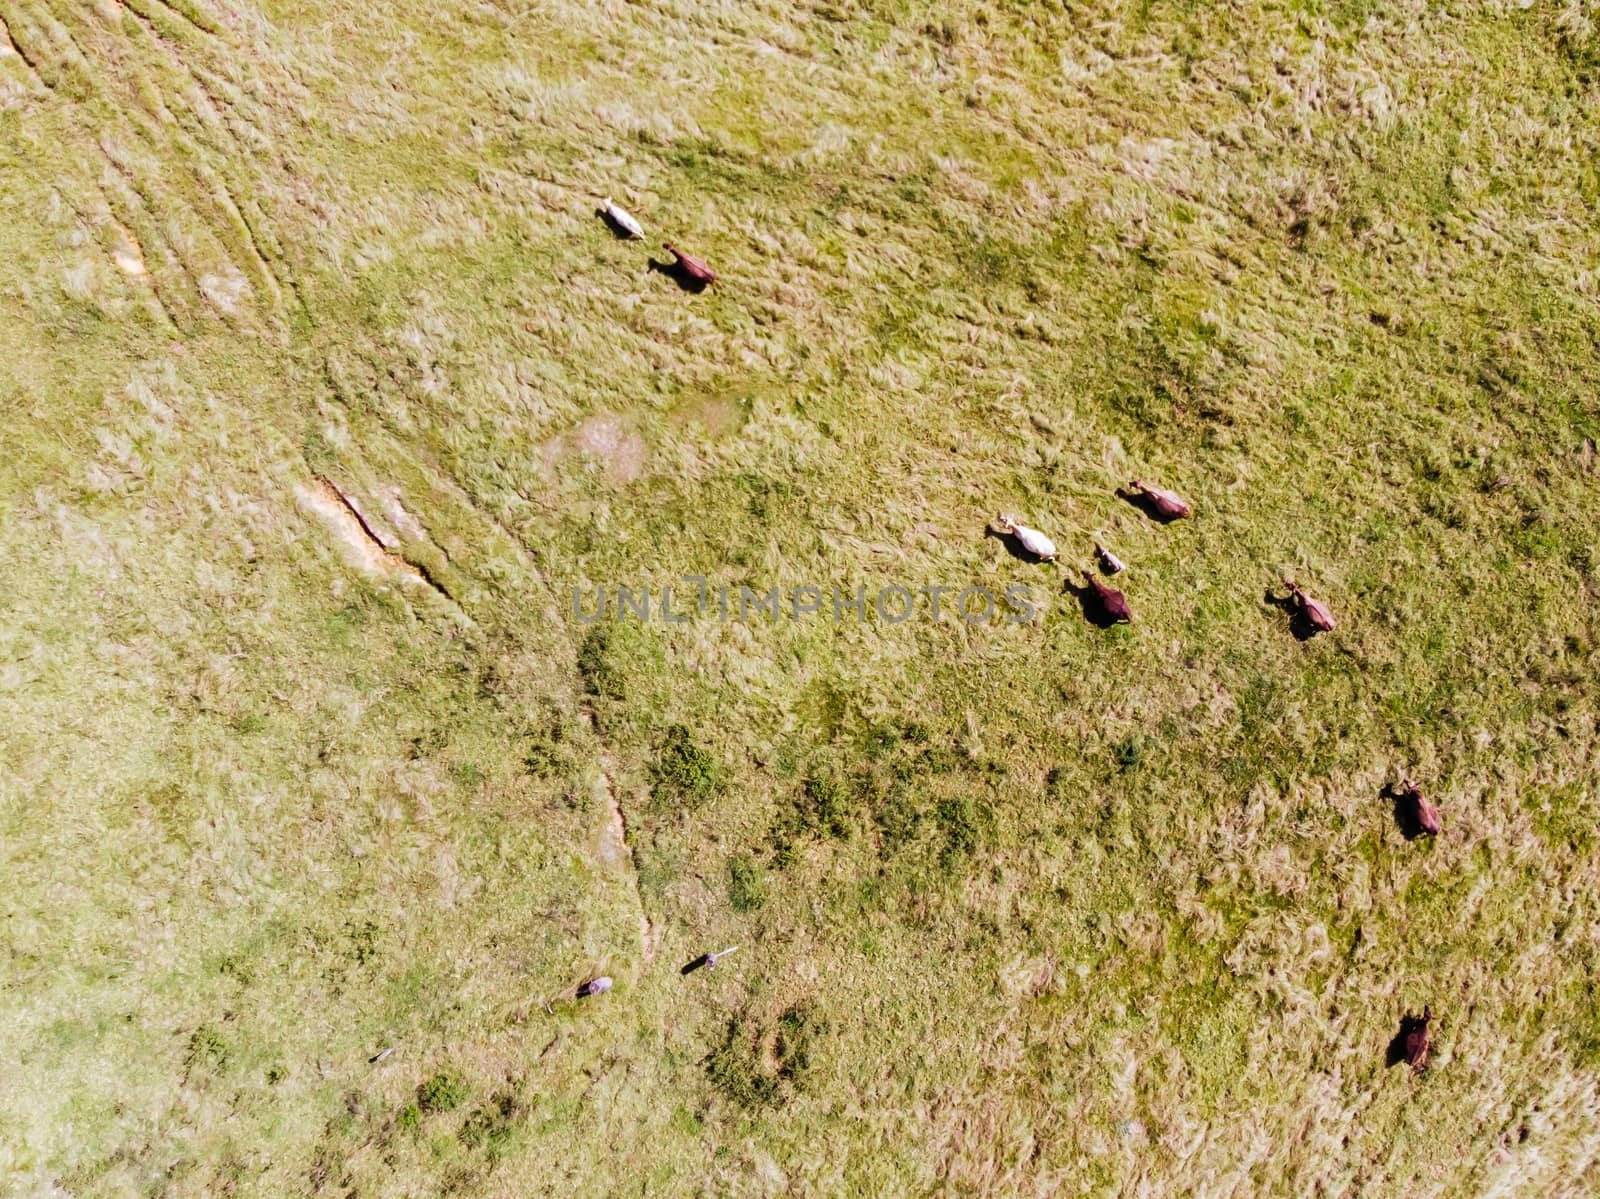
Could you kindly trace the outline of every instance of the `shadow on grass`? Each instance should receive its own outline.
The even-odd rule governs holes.
[[[1292,635],[1299,641],[1308,641],[1320,631],[1312,624],[1309,618],[1291,593],[1285,596],[1278,596],[1272,589],[1268,589],[1264,596],[1264,602],[1284,612],[1289,618],[1289,628]]]
[[[663,275],[675,282],[681,290],[693,294],[699,294],[706,289],[707,283],[692,276],[680,262],[665,262],[651,256],[648,262],[649,270]]]

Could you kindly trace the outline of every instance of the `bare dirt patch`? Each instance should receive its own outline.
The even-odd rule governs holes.
[[[333,532],[348,561],[359,569],[376,576],[401,578],[439,589],[417,567],[385,548],[384,539],[370,526],[355,503],[341,490],[325,479],[318,478],[297,487],[296,494],[302,506],[315,515]]]
[[[147,274],[147,269],[144,257],[136,239],[126,230],[118,226],[111,240],[111,253],[114,264],[127,275],[137,277]]]
[[[378,488],[377,493],[385,513],[403,538],[414,541],[424,541],[427,537],[426,531],[420,522],[403,504],[399,488],[393,484]]]
[[[641,944],[642,968],[649,966],[655,955],[655,941],[652,923],[644,907],[642,896],[638,892],[636,870],[632,849],[627,840],[626,822],[620,805],[617,800],[613,781],[609,775],[602,773],[602,789],[605,803],[605,817],[599,838],[598,855],[601,861],[625,874],[639,904],[639,921]]]
[[[738,431],[748,420],[754,401],[751,392],[708,392],[693,395],[678,404],[673,410],[669,419],[673,426],[681,430],[697,429],[714,441]]]
[[[546,462],[553,466],[575,454],[597,465],[612,481],[627,485],[641,476],[648,456],[648,447],[628,418],[616,413],[601,413],[589,417],[574,429],[555,438],[546,446]]]

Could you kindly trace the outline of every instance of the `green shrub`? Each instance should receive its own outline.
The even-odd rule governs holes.
[[[789,1007],[779,1018],[774,1053],[778,1063],[778,1075],[800,1088],[811,1065],[813,1048],[816,1039],[828,1031],[828,1024],[816,1014],[810,1004],[802,1003]]]
[[[868,757],[875,759],[880,758],[892,752],[900,744],[902,737],[901,729],[892,723],[884,723],[873,726],[864,737],[864,749]]]
[[[835,778],[813,777],[807,780],[804,786],[811,822],[817,830],[838,838],[848,837],[850,830],[850,808],[849,797],[844,787]]]
[[[945,864],[949,865],[971,853],[977,847],[979,836],[978,819],[975,805],[971,799],[965,796],[957,798],[947,798],[940,801],[935,809],[935,817],[945,833],[946,843],[942,855]]]
[[[482,1150],[491,1161],[503,1157],[512,1144],[523,1108],[514,1094],[502,1093],[489,1105],[476,1110],[464,1121],[457,1135],[459,1141],[465,1146]]]
[[[576,664],[588,690],[598,697],[620,700],[624,695],[623,681],[620,672],[614,664],[612,651],[613,631],[611,624],[602,624],[591,630],[581,642],[577,653]]]
[[[914,839],[921,825],[922,814],[904,791],[896,789],[876,811],[874,819],[879,833],[880,855],[884,857],[890,856]]]
[[[219,1074],[228,1065],[230,1054],[227,1044],[216,1030],[208,1025],[204,1025],[195,1030],[189,1040],[185,1061],[187,1070],[206,1069]]]
[[[450,765],[449,771],[453,779],[463,788],[472,789],[479,787],[483,781],[484,775],[481,767],[471,762],[460,762]]]
[[[418,1103],[422,1111],[428,1113],[449,1111],[461,1105],[469,1096],[470,1088],[464,1081],[449,1073],[439,1073],[421,1086],[418,1092]]]
[[[1127,773],[1137,769],[1144,763],[1154,742],[1151,738],[1136,733],[1129,736],[1116,744],[1113,748],[1113,756],[1121,772]]]
[[[761,909],[767,899],[763,874],[758,864],[748,857],[738,856],[729,861],[729,896],[730,904],[736,912],[744,913]]]
[[[719,788],[721,777],[720,766],[709,752],[695,744],[688,730],[679,724],[669,729],[654,770],[655,780],[653,795],[659,802],[675,799],[691,807],[699,807]]]
[[[714,1086],[739,1107],[752,1112],[777,1105],[781,1097],[779,1078],[765,1068],[758,1039],[746,1031],[742,1019],[731,1020],[723,1042],[707,1061],[707,1074]]]
[[[532,777],[543,779],[558,778],[571,772],[575,764],[570,730],[566,721],[558,716],[550,719],[533,736],[523,756],[523,766]]]
[[[346,930],[350,944],[349,955],[357,966],[364,966],[379,956],[378,941],[380,930],[377,924],[371,921],[366,921],[358,925],[352,922],[346,925]]]
[[[723,1043],[713,1053],[707,1063],[709,1077],[718,1090],[743,1109],[753,1112],[782,1105],[792,1093],[805,1088],[816,1054],[818,1040],[828,1032],[828,1023],[816,1013],[811,1003],[803,1001],[786,1009],[777,1019],[775,1030],[769,1025],[753,1029],[747,1017],[730,1021]]]
[[[798,859],[798,853],[792,827],[783,821],[774,824],[770,832],[772,847],[771,864],[778,869],[786,869]]]

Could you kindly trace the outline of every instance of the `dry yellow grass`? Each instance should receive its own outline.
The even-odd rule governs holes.
[[[5,462],[0,488],[0,1193],[85,1195],[618,1194],[1586,1195],[1600,1160],[1594,439],[1600,435],[1600,51],[1584,5],[953,3],[334,4],[27,0],[0,13]],[[1039,620],[580,622],[572,588],[662,587],[687,574],[727,587],[1034,586]],[[1133,627],[1093,630],[1050,569],[1018,562],[982,529],[1002,509],[1050,533],[1074,568],[1097,536],[1127,561]],[[1262,594],[1287,574],[1333,605],[1339,629],[1302,644]],[[1408,771],[1442,807],[1442,835],[1406,843],[1381,792]],[[1438,1022],[1427,1072],[1384,1066],[1400,1018],[1431,1003]],[[1135,475],[1178,489],[1195,518],[1159,528],[1114,495]],[[666,238],[711,262],[720,283],[691,297],[646,264]],[[612,239],[594,210],[610,194],[645,225],[644,244]],[[727,965],[681,976],[683,962],[734,943]],[[615,989],[581,1002],[571,988],[603,972]]]

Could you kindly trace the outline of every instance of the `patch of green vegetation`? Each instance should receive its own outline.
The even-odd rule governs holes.
[[[523,1105],[513,1092],[501,1092],[487,1105],[472,1112],[463,1122],[456,1136],[463,1146],[483,1152],[492,1163],[515,1150],[518,1131],[524,1117]]]
[[[880,851],[884,857],[891,857],[915,839],[922,825],[923,813],[904,787],[896,787],[879,803],[874,812],[874,823],[878,832]]]
[[[803,787],[803,801],[802,812],[807,826],[811,829],[834,838],[847,838],[852,831],[853,798],[842,782],[830,776],[814,776],[805,780]]]
[[[793,497],[794,489],[787,480],[770,478],[743,471],[735,479],[746,496],[746,509],[750,517],[758,522],[765,522],[776,516]]]
[[[1118,742],[1112,747],[1112,756],[1120,772],[1127,773],[1135,771],[1145,763],[1151,751],[1157,744],[1154,738],[1138,733],[1133,733]]]
[[[596,696],[617,700],[624,698],[624,671],[613,658],[613,644],[616,638],[615,627],[610,624],[600,624],[589,630],[579,645],[576,662],[578,670],[588,690]]]
[[[736,856],[728,862],[728,890],[729,902],[735,912],[748,913],[760,910],[767,903],[767,890],[764,875],[759,865],[753,860],[744,856]]]
[[[768,1068],[762,1057],[763,1049],[754,1032],[739,1018],[729,1022],[721,1043],[707,1060],[706,1073],[712,1085],[728,1100],[745,1112],[756,1113],[779,1104],[782,1098],[781,1081],[776,1073]]]
[[[970,796],[942,798],[935,806],[933,815],[944,836],[944,843],[941,852],[941,860],[948,869],[962,862],[977,848],[980,838],[979,816],[977,806]]]
[[[231,1058],[231,1048],[218,1030],[209,1025],[202,1025],[193,1032],[189,1038],[184,1060],[186,1070],[190,1072],[203,1071],[219,1074],[226,1070]]]
[[[756,1026],[746,1018],[737,1018],[728,1024],[721,1043],[707,1061],[707,1074],[713,1086],[738,1107],[751,1113],[788,1104],[795,1093],[807,1089],[820,1041],[829,1032],[829,1024],[808,1000],[786,1007],[771,1027]]]
[[[459,1107],[467,1100],[471,1093],[469,1085],[457,1075],[446,1072],[437,1074],[418,1088],[417,1105],[423,1113],[447,1112]]]
[[[557,718],[549,721],[533,736],[523,756],[523,768],[535,778],[542,780],[561,779],[571,773],[577,765],[577,749],[565,721]]]
[[[242,986],[248,987],[254,979],[254,972],[247,958],[234,954],[227,954],[217,963],[217,970],[218,974],[235,980]]]
[[[1537,787],[1529,789],[1523,796],[1523,803],[1529,812],[1536,830],[1551,850],[1566,850],[1587,855],[1593,851],[1600,837],[1600,810],[1597,810],[1592,790],[1576,785],[1557,787]]]
[[[463,788],[472,789],[478,787],[483,781],[484,777],[482,768],[475,763],[467,762],[458,762],[451,765],[450,772],[453,779]]]
[[[830,1031],[827,1020],[819,1015],[814,1006],[807,1002],[790,1006],[778,1018],[774,1049],[778,1076],[799,1088],[805,1087],[818,1041]]]
[[[901,744],[904,734],[898,725],[892,722],[884,722],[871,727],[863,739],[863,750],[869,758],[877,759],[882,758],[891,753]]]
[[[675,802],[691,809],[700,807],[717,791],[721,780],[721,768],[713,756],[695,743],[689,730],[681,725],[673,725],[668,730],[655,764],[653,791],[655,799],[661,803]]]
[[[376,923],[371,920],[347,924],[346,931],[349,944],[349,955],[357,967],[365,966],[375,961],[379,955],[379,945],[380,929]]]

